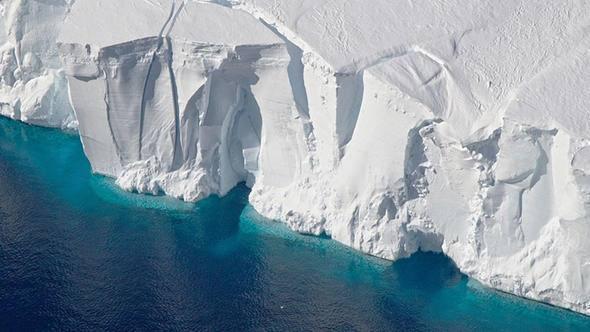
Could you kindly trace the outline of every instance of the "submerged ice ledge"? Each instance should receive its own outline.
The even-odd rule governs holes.
[[[364,0],[333,1],[273,0],[193,1],[150,0],[56,1],[45,2],[10,0],[2,5],[0,108],[2,114],[35,124],[78,128],[85,152],[95,172],[115,177],[122,188],[148,193],[163,193],[186,200],[197,200],[212,194],[223,195],[243,180],[252,188],[250,202],[264,216],[286,222],[294,231],[330,235],[333,239],[370,254],[391,260],[408,256],[420,249],[445,252],[467,275],[500,290],[590,314],[590,254],[588,209],[590,205],[590,73],[590,35],[585,27],[590,20],[590,4],[565,1],[513,1],[506,3],[461,0],[397,2],[374,0],[369,7]]]

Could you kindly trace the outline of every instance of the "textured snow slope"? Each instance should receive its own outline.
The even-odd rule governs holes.
[[[252,186],[251,202],[262,215],[283,221],[299,232],[330,235],[333,239],[368,253],[389,259],[404,258],[420,249],[443,251],[467,274],[497,289],[590,314],[590,219],[590,3],[583,1],[390,0],[283,0],[179,1],[161,0],[77,0],[73,5],[60,1],[11,1],[7,7],[22,8],[50,7],[47,18],[21,16],[3,13],[8,46],[19,44],[8,37],[15,28],[41,26],[47,21],[60,36],[36,36],[40,43],[57,43],[85,151],[95,171],[115,177],[122,188],[150,193],[163,193],[187,200],[196,200],[211,194],[224,194],[242,180]],[[53,68],[44,61],[36,68]],[[12,91],[10,96],[29,97]]]

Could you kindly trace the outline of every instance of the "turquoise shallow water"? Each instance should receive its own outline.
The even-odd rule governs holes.
[[[27,330],[240,330],[386,330],[390,331],[471,330],[590,330],[590,318],[570,312],[485,289],[458,272],[452,263],[442,255],[425,253],[394,263],[362,255],[329,240],[295,234],[282,225],[260,217],[247,204],[248,189],[239,187],[223,198],[211,198],[196,204],[184,203],[170,198],[136,195],[119,191],[110,180],[91,174],[77,137],[54,130],[33,127],[0,118],[0,331]]]

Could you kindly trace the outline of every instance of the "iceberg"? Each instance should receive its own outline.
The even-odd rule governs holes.
[[[461,271],[484,284],[509,293],[590,314],[590,212],[590,32],[590,2],[519,0],[509,2],[456,0],[373,1],[239,0],[216,1],[126,0],[28,1],[10,0],[1,6],[3,27],[0,101],[2,114],[39,125],[78,128],[84,150],[95,172],[116,178],[121,188],[142,193],[165,194],[192,202],[213,194],[224,195],[241,181],[251,187],[250,204],[264,216],[284,222],[297,232],[324,235],[366,253],[393,261],[422,250],[444,252]]]

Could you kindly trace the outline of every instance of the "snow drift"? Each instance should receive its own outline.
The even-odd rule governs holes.
[[[421,250],[444,251],[467,275],[500,290],[590,314],[590,218],[590,52],[590,4],[583,1],[476,1],[462,0],[393,2],[386,0],[363,1],[247,0],[215,1],[125,0],[29,1],[10,0],[2,6],[2,76],[0,96],[2,114],[41,125],[75,127],[67,97],[71,100],[86,155],[96,172],[115,177],[122,188],[149,193],[163,193],[192,201],[214,194],[223,195],[242,180],[252,187],[250,202],[262,215],[285,222],[295,231],[322,234],[367,253],[394,260]]]

